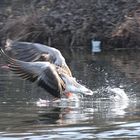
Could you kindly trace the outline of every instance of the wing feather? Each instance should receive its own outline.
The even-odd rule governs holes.
[[[7,50],[12,53],[13,57],[16,59],[29,62],[30,61],[34,61],[38,60],[41,56],[41,52],[37,49],[33,43],[19,42],[14,41],[10,40],[7,40],[5,47],[5,50]]]
[[[65,59],[62,55],[60,51],[55,48],[54,48],[44,45],[37,43],[23,42],[13,41],[8,39],[6,42],[5,49],[10,51],[13,56],[12,57],[16,59],[28,62],[42,61],[49,62],[56,65],[63,67],[63,70],[64,68],[71,77],[72,75],[72,74],[70,70],[65,61]]]
[[[43,71],[43,72],[40,76],[38,80],[38,85],[42,87],[48,91],[54,96],[60,98],[63,90],[64,84],[64,83],[61,78],[60,78],[58,74],[54,69],[53,67],[48,67],[48,68]]]
[[[51,64],[47,62],[25,62],[11,58],[5,54],[3,50],[1,48],[1,53],[5,59],[6,59],[9,64],[9,67],[11,71],[12,71],[20,77],[26,80],[28,80],[32,82],[34,82],[36,81],[40,87],[44,88],[44,89],[54,96],[60,98],[65,85],[63,81],[60,77],[55,66],[56,65]],[[45,67],[41,68],[43,67],[39,67],[43,65]],[[45,65],[46,63],[51,65]]]

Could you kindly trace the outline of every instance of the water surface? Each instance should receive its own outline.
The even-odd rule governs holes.
[[[140,64],[140,52],[136,51],[125,51],[103,52],[98,54],[92,55],[88,52],[80,50],[71,50],[63,53],[68,63],[72,70],[74,76],[82,83],[94,91],[94,95],[91,97],[85,97],[78,102],[69,102],[65,101],[58,103],[49,104],[48,106],[37,106],[36,102],[40,99],[47,99],[48,97],[47,93],[42,89],[35,86],[37,85],[22,80],[12,73],[5,69],[0,69],[0,132],[0,139],[10,140],[29,139],[33,140],[58,139],[64,139],[68,140],[75,139],[79,140],[90,139],[140,139],[140,94],[140,70],[139,72]],[[130,101],[114,101],[113,99],[114,95],[107,91],[108,88],[119,88],[124,90]],[[0,63],[1,67],[4,62],[2,58],[0,58]]]

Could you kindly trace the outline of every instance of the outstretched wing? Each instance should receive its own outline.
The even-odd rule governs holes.
[[[29,62],[39,60],[41,57],[41,52],[37,49],[33,43],[17,42],[13,41],[8,39],[6,42],[5,49],[7,51],[11,54],[13,58],[24,61]]]
[[[36,81],[40,87],[44,88],[44,89],[54,96],[60,98],[62,91],[64,87],[64,83],[62,79],[59,76],[56,70],[54,65],[49,63],[50,62],[26,62],[10,58],[10,57],[6,55],[2,49],[1,48],[1,53],[5,59],[6,59],[9,64],[9,66],[10,70],[17,74],[20,77],[24,79],[28,80],[32,82],[34,82]]]
[[[13,41],[8,39],[6,42],[5,49],[6,50],[10,53],[11,53],[12,57],[16,59],[28,62],[42,61],[49,62],[56,65],[63,67],[67,71],[70,76],[72,75],[70,70],[65,61],[65,59],[62,55],[60,51],[54,48],[41,44],[37,43],[23,42]]]

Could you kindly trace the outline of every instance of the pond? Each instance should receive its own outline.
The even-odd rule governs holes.
[[[69,140],[74,139],[78,140],[91,139],[140,139],[140,69],[140,52],[131,50],[127,51],[117,51],[103,52],[96,54],[92,54],[89,52],[77,49],[78,50],[62,51],[75,77],[83,84],[94,92],[93,96],[82,97],[80,101],[71,101],[73,102],[62,101],[58,103],[53,103],[46,106],[40,106],[36,103],[41,99],[45,99],[48,97],[46,92],[42,89],[36,86],[36,84],[25,81],[19,78],[14,74],[8,70],[1,67],[0,70],[0,140],[19,140],[23,139],[38,140],[54,139],[59,140]],[[110,89],[115,89],[119,89],[125,93],[129,100],[114,100],[116,96],[107,90]],[[6,62],[0,57],[0,64],[1,66]]]

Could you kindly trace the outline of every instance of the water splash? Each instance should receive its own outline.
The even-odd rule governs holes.
[[[119,88],[110,88],[109,86],[108,91],[114,94],[115,95],[111,96],[111,100],[112,99],[116,102],[123,102],[121,101],[125,102],[128,102],[129,100],[128,96],[127,95],[123,89]]]
[[[37,102],[36,100],[36,105],[39,107],[47,107],[51,106],[56,107],[56,106],[63,107],[69,107],[70,106],[76,108],[74,107],[79,107],[80,106],[80,102],[79,98],[74,98],[70,99],[64,98],[60,98],[62,99],[52,100],[53,101],[41,99],[40,98]]]
[[[118,115],[122,115],[121,116],[125,114],[126,113],[125,109],[128,107],[129,103],[129,99],[127,95],[123,89],[119,88],[108,88],[108,92],[111,92],[109,93],[113,95],[110,96],[110,100],[113,101],[112,108],[111,106],[111,111],[115,113],[114,114]]]

